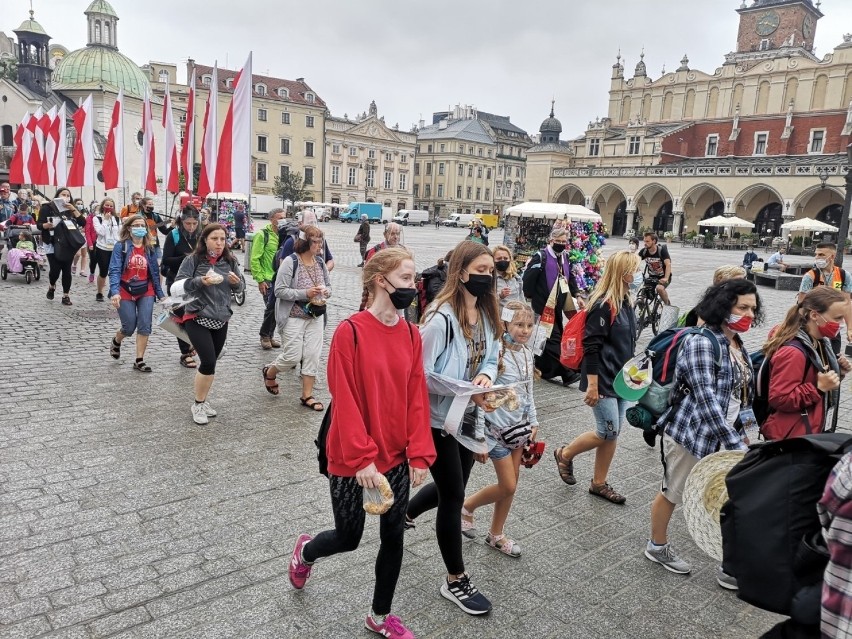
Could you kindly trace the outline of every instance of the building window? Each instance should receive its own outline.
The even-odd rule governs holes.
[[[640,150],[641,138],[638,136],[632,136],[629,138],[628,155],[640,155]]]
[[[427,175],[431,175],[432,173],[432,163],[430,162],[426,162],[425,165],[425,174]]]
[[[823,152],[823,148],[825,135],[825,129],[813,129],[811,132],[811,138],[809,144],[809,153],[814,154],[819,154]]]
[[[385,155],[385,161],[388,162],[393,162],[393,154],[390,152],[386,152]]]
[[[433,153],[433,146],[432,144],[428,144],[427,147],[427,153]]]
[[[234,79],[233,78],[229,78],[225,80],[225,84],[226,88],[230,89],[233,88]]]
[[[491,199],[490,196],[490,188],[486,188],[485,191],[485,199],[486,201]]]
[[[754,144],[754,155],[766,155],[767,150],[768,132],[759,132],[755,133]]]
[[[282,115],[282,124],[289,125],[290,123],[290,113],[288,112],[283,112]]]
[[[481,196],[481,189],[482,188],[478,187],[476,189],[476,199],[479,200],[480,200]]]
[[[492,158],[492,151],[490,148],[487,152],[487,156],[488,158]],[[487,197],[486,199],[488,199]]]
[[[257,110],[257,117],[258,121],[265,122],[267,121],[267,118],[268,114],[266,109],[261,108]]]
[[[483,157],[483,148],[481,147],[479,148],[478,149],[478,155],[479,157]]]
[[[375,184],[375,169],[368,169],[366,172],[366,186],[369,188],[374,188]]]
[[[315,94],[309,92],[305,94],[305,98],[308,103],[314,103],[315,101]]]
[[[593,157],[599,156],[600,152],[600,139],[595,138],[588,141],[588,156]]]
[[[314,157],[314,142],[310,141],[306,141],[305,144],[305,156],[308,157]]]
[[[356,174],[357,172],[356,167],[349,167],[348,172],[348,183],[347,181],[348,186],[356,186]]]
[[[304,185],[314,185],[314,168],[309,167],[305,167],[304,172]]]
[[[458,168],[458,175],[459,177],[463,177],[464,171],[464,165],[463,163],[459,163]]]
[[[402,191],[406,191],[407,189],[407,173],[402,173],[400,174],[399,185],[399,190]]]
[[[349,157],[353,157],[357,156],[357,147],[353,146],[349,146]]]
[[[718,145],[719,135],[709,135],[707,138],[705,155],[708,157],[716,157],[718,153]]]
[[[462,155],[465,151],[465,146],[464,144],[460,144],[459,147],[459,153],[462,153]]]
[[[763,39],[760,41],[759,50],[761,51],[765,51],[769,50],[770,46],[770,42],[769,39]]]
[[[314,128],[314,116],[305,116],[305,126],[308,128]]]
[[[290,139],[280,139],[280,154],[285,155],[290,155]]]
[[[421,163],[417,162],[415,163],[414,164],[414,175],[416,176],[420,175],[420,164]]]
[[[284,165],[280,165],[279,170],[279,176],[281,180],[286,180],[289,176],[289,166]]]
[[[368,158],[371,159],[375,159],[376,155],[376,153],[374,149],[372,149],[368,151]]]
[[[456,193],[456,197],[457,199],[461,199],[462,197],[462,186],[457,186]]]
[[[287,89],[283,87],[279,87],[277,91],[278,97],[286,99],[290,96]]]
[[[266,182],[268,178],[267,177],[267,164],[259,161],[256,165],[256,180],[260,182]]]
[[[384,171],[384,190],[391,190],[393,182],[393,172],[389,171]]]
[[[445,152],[445,143],[444,145],[443,143],[439,145],[440,147],[440,152]]]
[[[427,183],[424,187],[424,197],[428,198],[431,197],[431,185]]]
[[[265,153],[268,151],[267,136],[263,135],[257,135],[257,151],[261,153]]]
[[[158,74],[158,82],[163,83],[168,83],[170,82],[170,78],[169,73],[167,70],[160,70]]]
[[[520,178],[521,176],[521,171],[520,167],[516,167],[515,176],[516,178]]]
[[[486,179],[490,180],[492,177],[492,168],[488,167],[486,171]]]
[[[473,177],[473,168],[474,168],[472,164],[469,164],[468,167],[468,172],[467,170],[468,177]]]
[[[401,154],[400,157],[400,163],[407,163],[407,154]]]
[[[331,168],[331,184],[340,184],[340,167],[334,164]]]
[[[481,166],[477,166],[477,178],[482,178],[483,174],[483,167]]]
[[[500,165],[498,167],[498,176],[502,176],[503,172],[503,167],[504,166]]]
[[[267,87],[263,84],[257,84],[255,88],[256,93],[261,96],[265,96],[267,93]]]
[[[437,197],[439,198],[443,198],[444,192],[444,186],[443,184],[439,184],[438,186],[437,184]]]
[[[340,154],[340,144],[334,144],[333,142],[332,147],[332,153],[335,154]]]
[[[445,175],[445,163],[443,162],[439,162],[438,165],[438,175],[441,176]]]
[[[419,196],[419,186],[418,184],[414,184],[413,187],[413,197],[415,197],[415,198]]]
[[[203,86],[207,88],[211,87],[212,80],[212,76],[208,75],[203,75],[201,79],[202,85]]]
[[[472,187],[468,186],[466,189],[466,199],[471,199],[472,195]]]

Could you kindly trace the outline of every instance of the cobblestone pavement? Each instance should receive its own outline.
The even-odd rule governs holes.
[[[287,566],[294,539],[301,532],[316,533],[332,524],[326,480],[317,473],[313,440],[321,417],[298,406],[298,378],[282,375],[280,397],[264,392],[260,370],[274,355],[259,348],[260,297],[251,287],[246,305],[236,310],[210,399],[220,415],[202,428],[190,419],[192,372],[180,367],[173,337],[155,329],[147,357],[155,372],[147,376],[131,369],[132,339],[119,362],[109,359],[108,342],[118,323],[115,313],[94,301],[95,286],[75,276],[71,308],[44,299],[45,281],[28,286],[18,277],[0,283],[0,355],[6,373],[0,379],[0,637],[360,637],[369,606],[378,529],[371,520],[359,550],[319,563],[306,590],[296,593],[288,583]],[[636,429],[625,428],[611,473],[612,484],[629,498],[622,508],[591,497],[584,488],[593,468],[590,454],[577,459],[578,486],[568,488],[559,479],[549,450],[592,426],[591,414],[578,391],[537,382],[536,395],[548,452],[540,465],[524,470],[507,529],[525,550],[518,561],[498,554],[479,541],[465,542],[466,562],[477,584],[495,603],[489,618],[472,619],[438,595],[443,569],[428,514],[407,534],[404,564],[394,608],[420,637],[756,637],[776,621],[773,616],[751,608],[714,583],[715,564],[691,542],[679,512],[670,530],[675,546],[695,567],[691,576],[676,576],[647,561],[642,553],[649,526],[649,508],[661,475],[659,453],[646,447]],[[358,307],[360,288],[355,226],[332,222],[325,225],[336,257],[329,330]],[[673,300],[683,308],[691,306],[719,264],[740,262],[741,253],[671,247],[676,277],[671,289]],[[459,229],[410,228],[403,239],[416,253],[420,271],[464,236]],[[772,325],[782,317],[794,294],[761,289]],[[494,479],[491,468],[477,466],[470,481],[472,490]],[[749,332],[750,346],[760,345],[767,326]],[[317,398],[330,399],[322,379]],[[483,509],[479,517],[484,528],[491,510]],[[621,239],[606,250],[625,246]]]

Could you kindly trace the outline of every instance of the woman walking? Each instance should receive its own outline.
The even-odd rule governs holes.
[[[402,639],[415,637],[397,616],[390,614],[403,557],[404,516],[408,504],[409,486],[417,487],[425,479],[428,468],[435,459],[435,450],[429,426],[429,406],[422,360],[422,345],[419,332],[399,316],[397,310],[405,308],[415,297],[413,256],[406,249],[392,248],[381,252],[364,266],[363,280],[374,300],[370,308],[343,321],[335,332],[329,352],[328,367],[329,389],[334,399],[327,445],[330,488],[335,527],[313,537],[303,533],[297,540],[289,570],[290,580],[294,588],[302,589],[310,576],[314,562],[321,558],[355,550],[360,544],[366,517],[363,498],[363,488],[376,488],[387,480],[393,493],[393,505],[380,518],[380,543],[375,570],[376,578],[371,609],[365,620],[366,628],[380,635]]]
[[[500,313],[494,283],[494,262],[490,250],[483,244],[463,240],[454,250],[448,266],[447,282],[428,312],[421,328],[423,343],[423,363],[426,369],[432,431],[437,457],[430,470],[434,482],[420,490],[409,502],[406,526],[411,528],[419,514],[437,507],[435,530],[440,551],[448,573],[440,591],[442,596],[455,603],[469,615],[487,614],[491,609],[491,603],[472,583],[466,571],[462,555],[461,516],[465,490],[474,458],[473,452],[447,433],[444,424],[455,396],[447,396],[442,386],[430,380],[430,374],[435,373],[486,388],[491,387],[496,378],[501,328]],[[474,395],[464,417],[463,426],[475,424],[478,410],[485,410],[482,395]]]
[[[186,305],[181,321],[200,360],[194,383],[194,403],[191,410],[194,423],[202,425],[207,424],[210,417],[217,416],[217,411],[211,407],[207,399],[214,380],[216,363],[227,338],[228,322],[232,314],[231,306],[232,294],[242,291],[245,285],[239,265],[227,247],[227,233],[221,225],[214,223],[206,226],[200,236],[194,251],[184,259],[175,278],[175,282],[183,282],[183,289],[186,296],[196,298]]]
[[[154,302],[164,296],[160,283],[159,267],[156,260],[153,242],[149,236],[145,219],[140,216],[129,216],[123,221],[117,242],[114,246],[109,268],[111,304],[118,310],[122,326],[111,341],[110,354],[114,359],[119,359],[122,341],[137,331],[136,346],[136,357],[133,368],[139,372],[152,373],[151,367],[145,363],[144,356],[151,331]]]
[[[512,252],[509,248],[503,245],[499,245],[493,249],[497,284],[497,293],[500,305],[504,307],[511,301],[525,302],[522,280],[518,273]]]
[[[280,394],[276,378],[280,371],[293,368],[301,362],[301,405],[313,411],[323,411],[325,406],[313,397],[314,383],[319,370],[325,322],[326,302],[331,294],[329,273],[324,260],[324,234],[318,227],[309,226],[302,229],[294,246],[294,253],[284,260],[278,269],[273,292],[277,298],[275,311],[277,326],[281,336],[282,350],[273,362],[262,370],[265,386],[268,392],[275,395]]]
[[[164,243],[161,272],[166,282],[166,292],[171,295],[171,289],[179,270],[181,264],[186,256],[191,254],[196,248],[199,236],[199,212],[195,207],[188,205],[183,208],[174,228],[167,235]],[[192,346],[180,338],[176,338],[181,353],[179,362],[182,367],[195,369],[197,364],[194,358],[195,352]]]
[[[635,317],[630,303],[629,289],[641,261],[637,254],[629,251],[618,251],[609,258],[603,276],[588,301],[583,347],[584,352],[580,390],[586,392],[585,403],[592,408],[596,424],[595,430],[583,433],[567,445],[556,449],[554,453],[560,477],[566,484],[575,485],[574,458],[583,452],[595,450],[594,472],[588,492],[616,504],[625,504],[626,498],[614,490],[607,481],[609,469],[616,450],[617,441],[629,402],[617,396],[613,389],[613,384],[623,365],[633,357],[636,343]]]
[[[37,227],[42,233],[42,240],[44,244],[49,265],[49,286],[46,296],[48,300],[54,300],[56,284],[61,275],[63,292],[62,305],[73,305],[69,297],[72,281],[72,265],[75,255],[81,246],[85,244],[85,239],[80,232],[85,223],[85,218],[71,203],[71,191],[63,186],[56,193],[54,200],[63,200],[62,212],[54,201],[43,204],[40,208],[37,221]],[[83,239],[82,245],[77,239]]]
[[[114,246],[119,240],[119,235],[122,225],[116,214],[115,202],[110,198],[105,198],[100,205],[100,215],[89,216],[95,233],[94,261],[98,269],[96,301],[103,302],[105,298],[103,294],[109,272],[109,268]]]

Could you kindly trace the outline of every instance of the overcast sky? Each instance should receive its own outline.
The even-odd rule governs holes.
[[[398,123],[405,131],[421,117],[430,122],[432,112],[457,104],[471,104],[484,111],[510,116],[512,122],[533,133],[548,113],[552,96],[563,125],[563,139],[577,137],[596,116],[605,116],[611,68],[620,47],[627,77],[631,77],[643,46],[649,75],[659,79],[662,69],[675,70],[685,52],[692,68],[712,73],[736,45],[739,0],[430,0],[239,0],[110,0],[119,17],[119,49],[140,65],[150,60],[178,63],[182,78],[188,56],[201,63],[239,68],[250,50],[254,50],[254,71],[288,79],[303,77],[337,116],[364,112],[373,98],[389,126]],[[86,22],[83,12],[91,0],[33,0],[35,16],[52,38],[72,50],[86,45]],[[816,54],[821,58],[842,41],[842,33],[852,32],[852,1],[824,0],[816,34]],[[0,30],[10,33],[26,16],[30,0],[0,0]]]

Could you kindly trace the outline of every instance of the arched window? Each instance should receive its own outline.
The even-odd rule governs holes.
[[[101,43],[101,25],[100,21],[95,21],[94,28],[94,43]]]
[[[816,78],[811,105],[811,109],[818,110],[825,108],[825,102],[828,79],[827,75],[821,74]]]
[[[686,94],[684,110],[683,114],[684,118],[692,118],[694,113],[695,99],[695,92],[693,89],[689,89]]]
[[[671,119],[672,115],[673,97],[673,92],[666,92],[663,100],[662,113],[662,120],[666,121]]]
[[[233,88],[234,79],[232,78],[228,78],[224,81],[225,83],[226,88]]]
[[[852,103],[852,71],[847,76],[846,80],[846,84],[843,102],[841,106],[842,108],[847,109],[851,101]]]
[[[203,86],[208,88],[211,86],[212,80],[212,76],[210,75],[203,75],[201,79],[202,83]]]
[[[782,106],[786,109],[792,100],[794,106],[797,99],[797,95],[799,83],[797,78],[793,77],[788,80],[785,86],[785,92]]]
[[[104,42],[108,44],[113,45],[111,37],[111,26],[109,22],[104,22]]]
[[[730,111],[730,115],[734,115],[734,113],[737,108],[742,106],[743,102],[744,85],[738,82],[734,87],[731,103]]]
[[[279,87],[277,91],[279,97],[286,99],[289,98],[289,94],[288,90],[284,87]]]
[[[768,112],[768,108],[770,85],[769,81],[763,81],[759,84],[758,91],[756,113],[760,114],[764,114]]]
[[[170,81],[170,76],[168,71],[166,70],[160,70],[158,74],[158,82],[163,83],[169,83]]]
[[[621,113],[620,122],[625,123],[630,119],[631,115],[632,104],[632,100],[631,96],[624,96],[622,103],[622,108]]]
[[[10,125],[3,125],[0,131],[0,146],[9,147],[13,146],[14,142],[13,135],[13,127]]]
[[[259,83],[258,83],[255,88],[256,93],[261,96],[263,96],[267,95],[267,88],[265,84]]]
[[[315,101],[315,97],[313,93],[309,92],[305,94],[305,98],[307,102],[312,103]]]
[[[650,119],[651,109],[651,101],[652,99],[650,94],[646,94],[643,98],[642,107],[642,111],[641,115],[643,121],[647,121]]]
[[[717,112],[719,93],[719,88],[715,86],[710,89],[708,96],[707,109],[706,117],[710,118],[714,118],[717,116]]]

